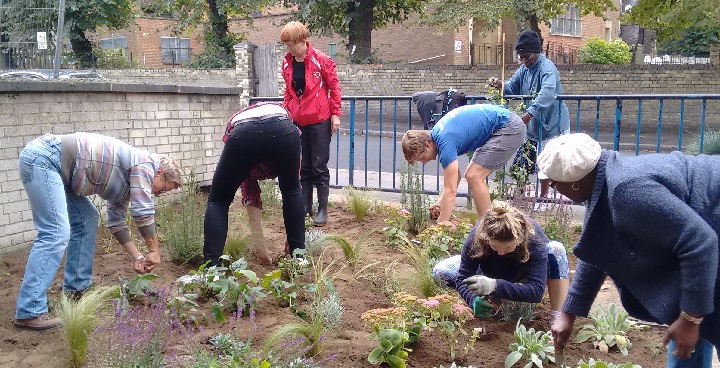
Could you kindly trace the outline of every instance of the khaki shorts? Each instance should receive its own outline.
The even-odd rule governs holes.
[[[526,127],[521,118],[516,113],[511,113],[510,119],[503,128],[496,130],[491,136],[485,144],[477,149],[471,159],[471,162],[478,165],[491,170],[497,170],[503,167],[508,160],[513,157],[524,141],[526,134]]]

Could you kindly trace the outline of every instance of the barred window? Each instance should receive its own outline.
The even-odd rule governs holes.
[[[99,47],[102,49],[127,49],[127,40],[126,36],[113,36],[109,38],[101,38],[99,42]]]
[[[582,23],[578,8],[570,6],[565,6],[566,13],[560,15],[556,18],[551,19],[551,27],[550,34],[554,35],[558,35],[581,36],[582,34],[581,29]]]
[[[163,64],[173,64],[190,63],[190,38],[165,37],[161,37],[161,60]]]

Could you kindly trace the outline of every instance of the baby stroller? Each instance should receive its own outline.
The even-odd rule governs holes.
[[[455,108],[466,104],[466,94],[452,89],[440,92],[428,91],[417,92],[412,95],[413,101],[423,122],[424,129],[429,130],[449,111]]]

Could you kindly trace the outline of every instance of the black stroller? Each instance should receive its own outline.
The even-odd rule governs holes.
[[[449,111],[455,108],[466,104],[466,94],[452,89],[439,92],[429,91],[417,92],[412,95],[412,99],[423,122],[424,129],[429,130]]]

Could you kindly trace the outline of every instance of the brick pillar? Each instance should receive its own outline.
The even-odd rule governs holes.
[[[710,60],[711,64],[716,65],[720,65],[720,44],[711,44],[710,47]]]
[[[635,61],[635,64],[644,64],[644,45],[640,44],[639,43],[636,47],[635,51],[633,56]]]
[[[249,100],[254,94],[254,81],[253,60],[252,56],[255,45],[247,41],[243,41],[243,42],[234,46],[236,62],[236,74],[238,81],[238,86],[242,88],[242,91],[240,95],[240,107],[242,108],[249,105]]]
[[[453,65],[469,65],[470,45],[470,41],[469,34],[470,30],[469,25],[466,24],[457,30],[454,35],[454,44],[452,45],[453,55]],[[456,52],[456,46],[459,41],[460,52]]]

